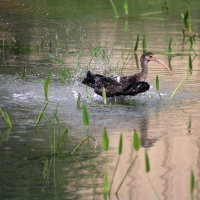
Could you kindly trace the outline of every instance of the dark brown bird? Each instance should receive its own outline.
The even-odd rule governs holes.
[[[105,88],[106,92],[106,96],[109,97],[115,96],[126,95],[134,96],[140,93],[142,93],[148,90],[150,86],[147,82],[145,82],[148,72],[148,63],[149,61],[153,61],[157,62],[161,64],[168,69],[171,74],[171,72],[169,68],[168,68],[166,64],[159,60],[153,53],[149,52],[147,52],[142,55],[140,59],[142,71],[138,73],[133,75],[120,77],[118,76],[114,76],[108,77],[103,75],[97,74],[92,74],[89,70],[87,73],[86,77],[82,82],[82,83],[87,85],[92,88],[94,88],[94,92],[97,94],[102,96],[103,88]]]

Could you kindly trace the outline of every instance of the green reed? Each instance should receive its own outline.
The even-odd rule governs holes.
[[[162,99],[162,98],[160,94],[159,85],[160,85],[159,82],[159,78],[157,74],[156,79],[156,89],[158,94],[160,98],[161,101]]]
[[[114,178],[118,167],[122,152],[123,148],[123,136],[121,133],[120,136],[118,148],[118,157],[117,162],[115,166],[115,167],[111,181],[110,187],[109,189],[109,193],[110,195],[111,191],[113,183]]]
[[[83,122],[84,126],[88,128],[89,124],[89,117],[86,105],[84,104],[86,103],[82,103],[82,114]]]
[[[191,55],[189,55],[189,62],[188,60],[189,65],[188,63],[189,72],[181,81],[174,90],[170,98],[171,99],[172,99],[181,85],[187,80],[190,75],[192,75],[193,67]]]
[[[168,2],[168,0],[164,0],[163,3],[162,8],[163,12],[164,12],[168,13],[169,9]]]
[[[68,70],[68,68],[67,67],[63,67],[60,71],[60,80],[63,85],[66,81]]]
[[[173,98],[179,88],[186,79],[187,81],[187,77],[188,78],[190,74],[189,74],[185,76],[177,86],[174,90],[170,98],[170,99],[174,99]]]
[[[194,198],[194,192],[196,188],[196,184],[195,177],[193,170],[191,170],[190,181],[190,192],[191,200],[195,199]]]
[[[134,56],[137,68],[139,69],[139,65],[138,56],[135,52],[134,55]]]
[[[153,183],[149,175],[149,174],[151,170],[150,161],[147,150],[145,148],[145,171],[147,175],[147,178],[150,184],[155,195],[158,200],[160,199],[159,195],[156,188]]]
[[[27,71],[25,66],[23,69],[22,75],[22,79],[25,80],[26,79]]]
[[[9,116],[8,113],[3,111],[1,107],[0,110],[0,111],[3,118],[6,123],[10,129],[11,128],[13,127]]]
[[[76,153],[81,146],[87,141],[89,141],[89,139],[92,139],[95,144],[94,145],[94,150],[96,149],[97,143],[96,139],[92,136],[88,135],[89,121],[89,116],[86,105],[84,104],[86,103],[82,103],[82,118],[84,126],[87,128],[87,135],[79,144],[74,147],[71,153],[72,155]]]
[[[124,6],[124,11],[126,16],[128,16],[129,12],[129,8],[127,0],[125,0],[124,3],[123,8]]]
[[[55,61],[60,64],[64,64],[64,62],[59,58],[51,54],[48,54],[49,58],[50,57]]]
[[[68,129],[64,129],[60,136],[58,138],[58,149],[59,153],[63,153],[66,146],[67,137],[69,132]]]
[[[185,29],[189,29],[189,21],[190,13],[189,8],[185,13],[181,13],[181,16],[183,20],[184,27]]]
[[[189,70],[190,76],[192,74],[193,68],[192,59],[190,54],[189,57]]]
[[[51,79],[51,73],[49,73],[48,76],[48,78],[44,80],[44,85],[43,83],[44,88],[45,100],[48,101],[48,93],[49,83]]]
[[[134,48],[134,52],[136,52],[138,48],[140,36],[139,37],[139,32],[136,39],[135,47]]]
[[[140,148],[140,139],[137,131],[135,130],[134,129],[133,138],[133,147],[136,152],[136,154],[133,160],[129,166],[126,172],[119,185],[116,191],[116,195],[117,195],[125,180],[127,176],[131,170],[135,163],[138,157],[138,153]]]
[[[108,151],[109,147],[109,139],[107,131],[107,130],[104,126],[102,137],[102,148],[104,151]]]
[[[172,53],[172,46],[171,48],[173,40],[171,36],[169,39],[168,46],[168,52],[169,54]]]
[[[35,124],[36,128],[39,124],[43,116],[48,104],[48,101],[45,101],[43,104],[39,114],[38,115],[36,122],[36,126]]]
[[[118,18],[119,18],[119,16],[115,5],[113,1],[114,0],[110,0],[110,2],[112,6],[113,10],[115,14],[115,17]]]
[[[107,167],[108,159],[108,154],[106,154],[106,160],[104,168],[104,179],[103,188],[103,192],[107,197],[108,191],[108,168],[107,170],[108,166]],[[107,152],[109,149],[109,139],[107,131],[108,130],[104,127],[102,135],[102,149]]]
[[[145,35],[143,35],[142,42],[143,53],[146,53],[146,49],[147,45],[146,44],[146,39]]]
[[[81,108],[80,103],[81,105],[81,94],[79,92],[77,100],[77,108],[80,109]]]

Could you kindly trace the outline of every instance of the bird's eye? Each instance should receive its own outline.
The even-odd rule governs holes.
[[[150,59],[151,58],[154,56],[150,55]]]

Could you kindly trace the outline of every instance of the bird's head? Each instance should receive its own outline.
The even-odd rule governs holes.
[[[154,61],[161,64],[162,65],[170,72],[171,75],[173,73],[171,71],[166,64],[155,56],[154,54],[150,52],[147,52],[145,53],[141,56],[141,62],[145,62]]]

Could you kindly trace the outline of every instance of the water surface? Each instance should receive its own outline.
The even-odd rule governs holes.
[[[169,2],[169,13],[162,13],[162,1],[137,1],[129,2],[129,17],[124,16],[123,1],[116,4],[120,16],[117,20],[109,1],[41,1],[30,2],[20,0],[16,1],[1,1],[0,6],[1,16],[0,43],[0,107],[9,114],[13,125],[13,129],[9,129],[0,116],[0,175],[0,199],[104,199],[103,190],[103,182],[104,172],[107,167],[110,182],[117,158],[119,136],[122,132],[124,139],[124,148],[114,182],[110,198],[117,199],[115,192],[128,167],[136,155],[131,144],[133,131],[137,130],[140,135],[142,148],[139,153],[138,159],[126,180],[119,193],[118,199],[157,199],[148,181],[145,171],[144,150],[148,149],[151,165],[150,177],[158,192],[161,199],[182,199],[188,200],[190,196],[190,173],[193,168],[195,174],[196,182],[195,198],[199,199],[199,177],[200,141],[199,134],[200,126],[199,122],[200,94],[200,68],[199,11],[200,5],[198,1],[190,1],[191,19],[196,35],[196,41],[193,47],[195,51],[191,50],[187,37],[183,45],[182,34],[183,24],[180,14],[186,10],[188,3],[184,1]],[[172,76],[156,63],[150,63],[147,81],[151,84],[150,91],[135,97],[121,97],[107,100],[109,107],[103,106],[103,99],[95,94],[92,89],[88,89],[92,100],[87,97],[86,87],[81,82],[87,70],[104,74],[127,75],[135,73],[139,71],[133,51],[138,32],[141,37],[146,36],[147,50],[153,52],[162,60],[168,63],[168,39],[173,36],[171,67],[173,71]],[[51,142],[54,134],[62,133],[65,128],[69,130],[64,155],[52,155]],[[38,115],[45,99],[44,94],[43,83],[50,71],[53,76],[49,86],[49,101],[45,114],[37,128],[35,126]],[[70,154],[73,149],[87,134],[92,135],[98,142],[95,154],[93,150],[93,141],[84,145],[74,157]],[[80,92],[82,102],[86,103],[90,119],[90,124],[88,130],[84,126],[82,120],[82,110],[77,108],[77,99]],[[193,72],[180,88],[171,101],[170,96],[177,85],[188,73],[188,57],[190,53],[193,60]],[[101,149],[101,139],[103,127],[107,128],[110,140],[110,149],[107,156]],[[60,72],[64,66],[70,68],[64,85],[60,80]],[[103,51],[96,57],[92,58],[91,51],[98,45],[102,46]],[[155,83],[155,76],[159,74],[161,101],[156,90]],[[142,53],[142,40],[141,38],[137,53],[138,59]],[[50,55],[57,56],[64,64],[55,61]],[[26,70],[26,79],[22,79],[23,70]],[[55,118],[55,112],[59,119],[59,123]]]

